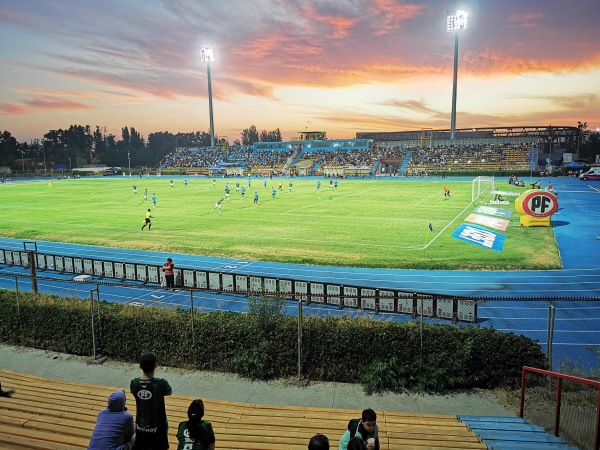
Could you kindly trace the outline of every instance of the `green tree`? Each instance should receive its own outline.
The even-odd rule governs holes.
[[[241,135],[242,141],[242,145],[251,145],[256,142],[259,142],[259,134],[257,130],[255,125],[251,125],[250,127],[242,131]]]

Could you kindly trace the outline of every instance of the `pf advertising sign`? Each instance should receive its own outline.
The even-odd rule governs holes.
[[[552,194],[551,192],[539,189],[535,189],[526,191],[517,198],[515,202],[515,207],[520,216],[520,222],[522,226],[544,226],[549,227],[551,224],[551,216],[558,210],[558,201],[556,195]]]

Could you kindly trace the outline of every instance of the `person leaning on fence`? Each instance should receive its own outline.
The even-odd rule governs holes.
[[[165,281],[167,289],[174,289],[174,264],[171,258],[168,258],[164,265],[163,264],[162,270],[164,271]]]
[[[329,440],[328,440],[327,436],[326,436],[322,434],[317,434],[310,439],[308,446],[308,450],[329,450],[330,448]]]
[[[355,436],[361,438],[367,445],[368,450],[380,450],[380,445],[378,437],[378,427],[376,421],[376,413],[373,409],[369,408],[362,411],[361,419],[353,419],[349,421],[347,429],[340,439],[339,450],[348,450],[349,441]]]
[[[188,420],[184,421],[179,424],[177,433],[178,445],[177,450],[215,450],[215,436],[210,422],[201,420],[204,415],[204,405],[202,400],[198,399],[191,402],[187,412]]]
[[[103,410],[98,413],[97,420],[90,442],[88,446],[88,450],[131,450],[134,444],[133,438],[135,431],[135,426],[133,416],[125,407],[126,399],[125,391],[121,390],[117,390],[109,395],[108,400],[107,409]]]
[[[166,414],[165,397],[172,395],[172,389],[167,380],[153,377],[157,366],[157,359],[155,353],[144,353],[140,359],[140,367],[143,372],[142,376],[131,380],[130,389],[136,400],[136,436],[134,450],[165,450],[169,448],[168,435],[168,426]]]

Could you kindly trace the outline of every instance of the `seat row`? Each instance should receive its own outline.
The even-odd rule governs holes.
[[[15,391],[10,398],[0,398],[0,449],[71,450],[86,449],[93,430],[98,412],[106,407],[106,399],[115,388],[79,383],[74,383],[0,370],[0,377],[3,389]],[[337,409],[263,405],[204,399],[206,414],[204,418],[212,423],[218,449],[304,450],[312,436],[318,432],[329,436],[332,448],[336,448],[349,419],[357,415],[356,411]],[[444,415],[419,415],[404,413],[377,411],[381,449],[408,450],[427,450],[486,449],[485,445],[454,416]],[[167,415],[170,422],[169,439],[172,450],[178,447],[175,433],[178,422],[187,420],[186,412],[192,397],[174,395],[167,398]],[[129,394],[128,410],[135,415],[135,403]]]

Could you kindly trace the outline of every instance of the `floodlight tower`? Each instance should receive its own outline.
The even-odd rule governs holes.
[[[207,47],[201,47],[200,50],[201,62],[207,63],[208,90],[209,100],[210,131],[211,143],[211,147],[215,147],[214,132],[213,114],[212,97],[211,78],[210,67],[210,63],[215,61],[214,49]]]
[[[455,11],[448,11],[447,16],[447,32],[454,32],[455,36],[454,57],[453,88],[451,122],[451,140],[455,140],[456,120],[456,110],[457,88],[458,55],[458,43],[459,31],[467,29],[468,21],[468,12],[463,10],[457,10]]]

